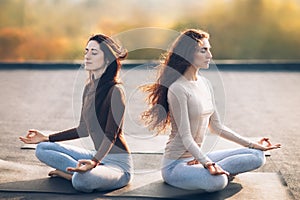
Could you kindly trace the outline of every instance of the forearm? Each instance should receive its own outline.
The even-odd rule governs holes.
[[[226,139],[241,145],[247,147],[250,145],[250,141],[236,133],[227,127],[223,125],[221,121],[217,111],[215,111],[210,118],[209,128],[211,132],[220,136]]]
[[[109,138],[105,137],[100,145],[100,147],[99,147],[97,152],[94,156],[92,160],[98,162],[96,163],[100,163],[103,158],[107,155],[113,146],[114,145],[114,141],[111,141]]]
[[[77,131],[77,128],[70,128],[72,129],[68,129],[54,134],[49,135],[48,137],[48,141],[53,142],[69,140],[75,139],[79,138],[79,135]]]
[[[248,147],[251,143],[251,141],[240,135],[236,133],[227,127],[223,125],[222,128],[218,129],[217,128],[218,135],[219,133],[222,138],[223,138],[231,141],[241,145],[241,146]]]
[[[180,133],[183,144],[187,151],[198,161],[202,164],[206,163],[212,161],[202,152],[200,147],[199,146],[195,141],[193,137],[187,132],[179,131],[182,133]]]

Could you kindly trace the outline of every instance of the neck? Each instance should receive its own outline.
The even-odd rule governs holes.
[[[95,70],[91,70],[90,73],[90,75],[93,75],[95,80],[96,79],[97,79],[101,77],[105,71],[106,67],[102,67],[100,68]]]
[[[186,71],[184,74],[184,76],[187,80],[192,81],[197,81],[198,70],[200,69],[195,68],[192,64]]]

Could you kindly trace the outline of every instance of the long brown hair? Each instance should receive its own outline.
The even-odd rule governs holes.
[[[114,40],[107,36],[100,34],[91,37],[88,41],[88,42],[92,40],[98,42],[99,46],[100,44],[100,48],[104,53],[104,58],[108,63],[108,65],[105,71],[101,76],[97,86],[95,97],[95,105],[96,115],[98,119],[100,125],[101,119],[98,118],[101,116],[101,112],[99,115],[99,113],[101,110],[96,108],[101,108],[102,105],[108,93],[112,86],[113,86],[120,83],[119,80],[119,73],[121,68],[121,64],[120,62],[121,60],[126,58],[127,54],[127,50],[125,49],[114,41]],[[104,130],[105,130],[105,127],[100,127]],[[118,126],[122,126],[119,123]]]
[[[163,62],[157,67],[159,68],[156,82],[154,84],[142,86],[141,89],[146,92],[149,93],[146,99],[147,102],[150,106],[150,108],[142,113],[142,118],[150,130],[156,130],[158,134],[166,131],[167,128],[170,124],[170,117],[168,99],[167,101],[168,88],[181,76],[185,73],[188,68],[192,65],[195,53],[199,44],[202,44],[202,38],[209,38],[209,34],[201,30],[191,29],[187,29],[178,36],[167,53]]]

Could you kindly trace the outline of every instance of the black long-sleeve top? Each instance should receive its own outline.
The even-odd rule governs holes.
[[[125,105],[124,92],[122,88],[118,84],[114,84],[109,90],[101,105],[97,103],[98,99],[97,94],[98,87],[97,86],[99,80],[89,83],[85,86],[83,94],[81,115],[78,127],[62,131],[49,136],[49,141],[53,142],[69,140],[84,137],[91,136],[94,146],[97,152],[92,160],[99,162],[109,153],[130,153],[129,148],[124,137],[124,134],[122,130],[124,118]]]

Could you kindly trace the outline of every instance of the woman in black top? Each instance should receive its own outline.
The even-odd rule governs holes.
[[[56,169],[50,172],[48,176],[60,176],[72,181],[73,187],[79,191],[88,192],[95,190],[109,190],[119,188],[128,184],[132,178],[132,158],[122,130],[125,105],[124,94],[123,90],[118,81],[118,75],[121,67],[120,60],[127,56],[127,51],[120,46],[107,36],[99,34],[91,37],[88,42],[85,51],[84,61],[85,67],[89,74],[88,82],[84,88],[80,121],[78,127],[66,130],[47,136],[37,130],[29,130],[27,135],[19,139],[25,143],[38,144],[36,150],[36,155],[39,160]],[[94,144],[95,151],[58,143],[56,142],[75,139],[90,136]]]

